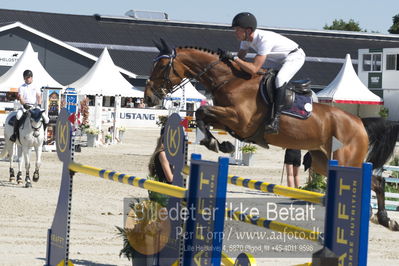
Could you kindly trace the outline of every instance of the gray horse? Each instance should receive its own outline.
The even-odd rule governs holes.
[[[10,182],[15,182],[15,177],[13,168],[14,146],[18,145],[18,171],[16,179],[18,184],[22,184],[22,163],[25,162],[26,177],[25,178],[25,187],[31,187],[32,185],[29,174],[30,164],[30,152],[32,147],[34,147],[36,154],[36,159],[35,170],[33,174],[33,181],[36,182],[39,180],[39,169],[41,162],[42,147],[44,139],[44,111],[39,108],[33,108],[28,110],[20,122],[21,122],[21,126],[19,129],[19,136],[15,143],[9,140],[10,137],[13,133],[13,122],[16,118],[17,112],[15,111],[9,114],[6,119],[4,132],[5,142],[4,148],[0,155],[0,158],[4,158],[8,155],[10,162]]]

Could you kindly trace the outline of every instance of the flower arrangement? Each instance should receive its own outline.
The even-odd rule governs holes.
[[[125,132],[126,130],[126,128],[124,127],[120,127],[118,128],[119,132]]]
[[[162,127],[166,124],[168,117],[169,116],[160,115],[159,114],[158,119],[156,122],[157,125],[161,127]]]
[[[105,140],[111,140],[112,139],[112,135],[110,134],[106,134],[105,136]]]
[[[84,128],[84,132],[87,134],[98,135],[100,133],[99,129],[95,128],[87,127],[88,128]]]
[[[257,151],[257,147],[254,145],[250,144],[246,144],[239,149],[244,153],[252,153],[252,154],[256,152]]]

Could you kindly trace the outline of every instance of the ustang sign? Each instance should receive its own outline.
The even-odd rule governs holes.
[[[139,108],[121,108],[117,118],[120,126],[125,127],[146,127],[158,128],[160,127],[155,123],[159,120],[159,116],[169,116],[169,111],[165,109]],[[113,107],[103,107],[102,115],[102,119],[103,123],[112,123],[115,117],[115,112]],[[89,107],[90,120],[94,122],[95,111],[95,107]],[[185,117],[185,111],[179,114]]]

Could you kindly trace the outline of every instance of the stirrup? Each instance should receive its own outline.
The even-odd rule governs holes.
[[[265,128],[265,133],[268,134],[277,134],[279,131],[279,119],[277,116],[271,123],[266,125]]]

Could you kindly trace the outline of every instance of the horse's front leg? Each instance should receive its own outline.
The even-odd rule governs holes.
[[[225,129],[227,126],[226,122],[236,117],[236,113],[228,108],[223,107],[211,106],[201,106],[196,112],[196,123],[199,130],[204,134],[204,138],[201,140],[200,144],[205,146],[209,149],[216,152],[221,151],[225,153],[231,153],[235,151],[235,147],[231,143],[227,141],[220,143],[213,135],[209,130],[209,126],[213,126],[217,128]]]
[[[24,146],[22,149],[22,151],[25,163],[25,168],[26,172],[25,183],[26,181],[25,187],[31,187],[31,180],[29,175],[30,165],[30,152],[31,148],[29,147]]]
[[[35,146],[36,159],[35,170],[33,174],[33,181],[36,182],[39,180],[39,170],[41,163],[41,161],[42,147],[40,146],[36,147]]]

